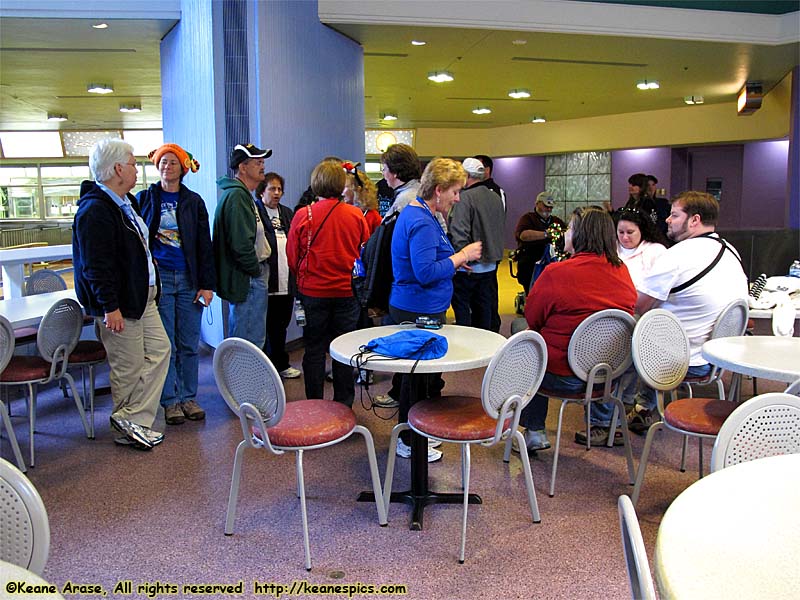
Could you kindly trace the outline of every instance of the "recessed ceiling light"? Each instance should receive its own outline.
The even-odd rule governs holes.
[[[542,123],[546,122],[546,119],[544,117],[540,117],[534,116],[531,121],[533,123]]]
[[[450,82],[454,80],[453,74],[447,71],[434,71],[429,73],[427,78],[432,81],[438,83]]]
[[[422,40],[412,40],[411,43],[414,46],[423,46],[427,44],[427,42]]]
[[[685,97],[684,98],[684,102],[688,105],[703,104],[704,100],[703,96],[687,96]]]
[[[477,107],[472,110],[473,114],[480,115],[489,114],[492,112],[490,108],[486,107]]]
[[[396,111],[384,111],[381,116],[382,121],[383,120],[392,121],[398,119]]]
[[[118,111],[125,113],[134,113],[141,112],[142,108],[141,109],[141,104],[135,103],[129,103],[125,104],[121,104]]]
[[[104,94],[113,93],[113,88],[112,84],[102,83],[90,83],[87,87],[87,92],[92,93],[100,94]]]
[[[96,29],[104,29],[108,28],[108,24],[104,22],[100,22],[102,23],[93,24],[92,27]]]
[[[521,39],[516,39],[511,42],[514,45],[518,45],[518,46],[527,44],[527,40]]]
[[[60,122],[67,121],[68,119],[67,115],[62,113],[47,113],[47,121]]]
[[[515,99],[519,99],[530,98],[531,94],[529,90],[520,88],[522,89],[513,89],[508,92],[508,96]]]
[[[637,88],[641,90],[649,90],[658,89],[661,87],[657,81],[649,81],[645,79],[637,82]]]

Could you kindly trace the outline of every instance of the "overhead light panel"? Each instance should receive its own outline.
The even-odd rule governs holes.
[[[703,104],[704,100],[703,96],[688,96],[684,97],[684,102],[688,105],[696,105]]]
[[[474,114],[479,115],[489,114],[492,112],[490,108],[486,107],[477,107],[472,110],[473,115]]]
[[[645,79],[638,82],[636,87],[641,90],[652,90],[661,88],[658,81],[649,81]]]
[[[96,29],[104,29],[108,28],[108,24],[104,22],[100,22],[100,23],[93,24],[92,27]]]
[[[87,87],[87,92],[91,93],[100,94],[106,94],[113,93],[113,88],[112,84],[106,83],[90,83]]]
[[[518,46],[525,45],[527,44],[527,40],[523,39],[516,39],[511,41],[511,43]]]
[[[47,120],[53,122],[62,122],[68,120],[68,116],[63,113],[47,113]]]
[[[542,123],[546,122],[546,119],[544,117],[538,116],[534,116],[531,121],[533,123]]]
[[[414,46],[423,46],[427,44],[427,42],[422,40],[412,40],[411,43]]]
[[[531,97],[531,92],[527,89],[521,88],[519,89],[513,89],[508,92],[508,96],[515,99],[522,99]]]
[[[142,108],[141,109],[141,104],[135,103],[129,103],[125,104],[120,104],[119,111],[125,113],[136,113],[141,112]]]
[[[450,82],[454,80],[454,77],[452,73],[448,71],[434,71],[429,73],[427,78],[432,81],[438,83]]]
[[[398,119],[397,112],[398,111],[390,110],[386,110],[381,113],[381,120],[389,121],[393,121]]]
[[[741,116],[747,116],[752,114],[760,108],[762,103],[763,93],[761,82],[746,82],[738,94],[737,107],[737,113]]]

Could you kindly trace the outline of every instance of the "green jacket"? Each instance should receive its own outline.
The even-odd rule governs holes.
[[[241,181],[224,176],[217,179],[217,184],[223,193],[216,207],[213,231],[213,244],[218,281],[217,293],[222,298],[230,302],[243,302],[247,297],[251,277],[259,277],[260,267],[255,250],[256,220],[255,207],[251,193]]]

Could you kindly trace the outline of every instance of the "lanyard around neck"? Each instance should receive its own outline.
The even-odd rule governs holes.
[[[433,213],[430,208],[427,204],[419,195],[416,199],[430,216],[436,224],[440,232],[441,239],[452,252],[455,253],[455,251],[449,239],[441,225],[439,221]]]

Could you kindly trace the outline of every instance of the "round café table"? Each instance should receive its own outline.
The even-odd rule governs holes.
[[[727,600],[797,598],[800,591],[800,453],[766,458],[738,464],[715,472],[694,483],[676,498],[666,512],[659,527],[655,556],[656,581],[661,599],[723,598]]]
[[[415,325],[391,325],[357,330],[338,337],[330,344],[330,354],[333,359],[349,365],[381,372],[410,373],[419,374],[462,371],[487,366],[497,351],[507,339],[494,332],[475,328],[453,325],[445,325],[434,333],[444,336],[448,343],[447,353],[442,358],[429,360],[391,359],[367,352],[357,361],[360,348],[373,339],[409,329],[415,329]],[[428,489],[427,439],[412,431],[411,452],[411,488],[406,491],[392,493],[390,502],[400,502],[412,505],[411,530],[422,530],[423,510],[426,505],[440,503],[463,503],[463,493],[437,493]],[[373,501],[370,491],[359,495],[359,501]],[[414,404],[418,386],[412,383],[410,404]],[[470,493],[470,503],[481,503],[480,496]]]
[[[53,586],[38,575],[18,565],[0,560],[0,598],[18,598],[26,600],[64,600],[63,596],[58,592],[58,586]],[[43,590],[53,587],[57,591],[52,593],[45,591],[27,592],[25,587],[20,589],[18,585],[31,586],[35,589]],[[13,590],[8,586],[14,586]]]
[[[800,338],[794,337],[759,336],[742,336],[711,339],[704,343],[701,349],[702,356],[711,363],[728,370],[736,375],[732,378],[730,398],[737,401],[739,394],[741,375],[745,375],[788,383],[800,379]]]

